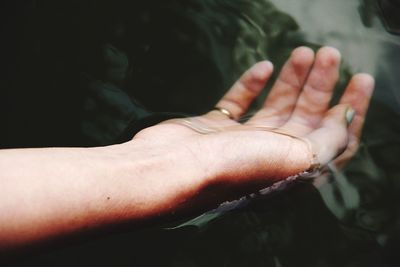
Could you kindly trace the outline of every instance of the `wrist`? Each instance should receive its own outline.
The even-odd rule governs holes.
[[[215,168],[214,182],[235,185],[244,189],[248,186],[250,190],[260,189],[272,183],[302,172],[308,169],[311,163],[311,155],[306,143],[302,141],[283,135],[279,135],[269,132],[260,131],[253,133],[249,136],[248,132],[233,132],[229,138],[225,133],[224,143],[216,134],[213,146],[212,137],[210,142],[213,149],[213,155],[219,155],[218,158],[213,159]]]

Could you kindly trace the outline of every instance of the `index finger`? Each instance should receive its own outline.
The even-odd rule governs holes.
[[[216,107],[221,108],[227,110],[234,119],[237,119],[245,113],[250,105],[253,101],[260,93],[264,87],[267,81],[270,77],[273,70],[273,66],[271,62],[267,61],[264,61],[257,63],[245,72],[226,94],[222,98],[217,104]]]

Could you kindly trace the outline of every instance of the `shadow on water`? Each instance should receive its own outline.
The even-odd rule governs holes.
[[[165,111],[194,114],[208,110],[238,76],[253,63],[268,57],[278,70],[292,49],[300,45],[308,45],[315,49],[323,45],[331,45],[340,49],[344,60],[337,92],[341,92],[351,74],[359,71],[372,73],[376,79],[376,91],[366,123],[362,146],[358,154],[342,173],[335,173],[313,183],[298,182],[283,190],[253,200],[242,207],[223,213],[191,220],[184,226],[168,230],[148,230],[143,233],[126,233],[107,237],[33,257],[23,263],[64,266],[78,262],[85,265],[140,266],[362,266],[400,266],[400,260],[396,252],[400,247],[400,193],[398,160],[400,141],[400,101],[398,63],[400,59],[400,37],[387,33],[381,22],[375,1],[282,0],[266,1],[191,0],[187,1],[153,1],[132,5],[125,1],[117,1],[110,5],[93,1],[64,3],[75,16],[62,13],[62,20],[71,20],[73,27],[79,24],[80,70],[79,84],[84,92],[79,94],[84,110],[78,132],[84,137],[80,142],[88,144],[104,144],[112,142],[130,122],[149,116],[153,112]],[[60,8],[44,1],[39,13],[44,16]]]

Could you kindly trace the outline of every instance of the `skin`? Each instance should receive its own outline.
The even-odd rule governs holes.
[[[334,86],[338,79],[340,54],[336,49],[329,47],[321,48],[316,54],[309,48],[302,47],[295,49],[283,68],[263,107],[244,124],[237,122],[265,86],[273,70],[272,64],[266,61],[255,64],[239,79],[216,105],[229,110],[233,119],[216,110],[190,120],[215,131],[208,134],[200,133],[187,125],[185,119],[170,120],[143,130],[127,143],[112,146],[92,148],[59,148],[4,150],[0,152],[0,250],[14,249],[25,245],[120,223],[144,223],[160,220],[172,213],[179,217],[188,212],[200,212],[226,200],[264,187],[274,182],[308,169],[312,162],[312,154],[317,153],[319,162],[323,165],[333,161],[339,167],[344,165],[356,152],[365,116],[374,86],[373,78],[366,74],[358,74],[353,77],[338,105],[330,108],[329,104]],[[350,125],[346,122],[345,113],[352,108],[356,116]],[[274,131],[259,129],[264,126],[273,127]]]

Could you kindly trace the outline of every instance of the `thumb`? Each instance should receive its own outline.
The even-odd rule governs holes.
[[[326,165],[344,151],[347,147],[349,135],[348,126],[351,122],[352,118],[354,115],[354,111],[348,104],[341,104],[335,106],[328,111],[318,128],[306,136],[306,137],[311,143],[313,151],[316,155],[318,160],[321,165]]]

